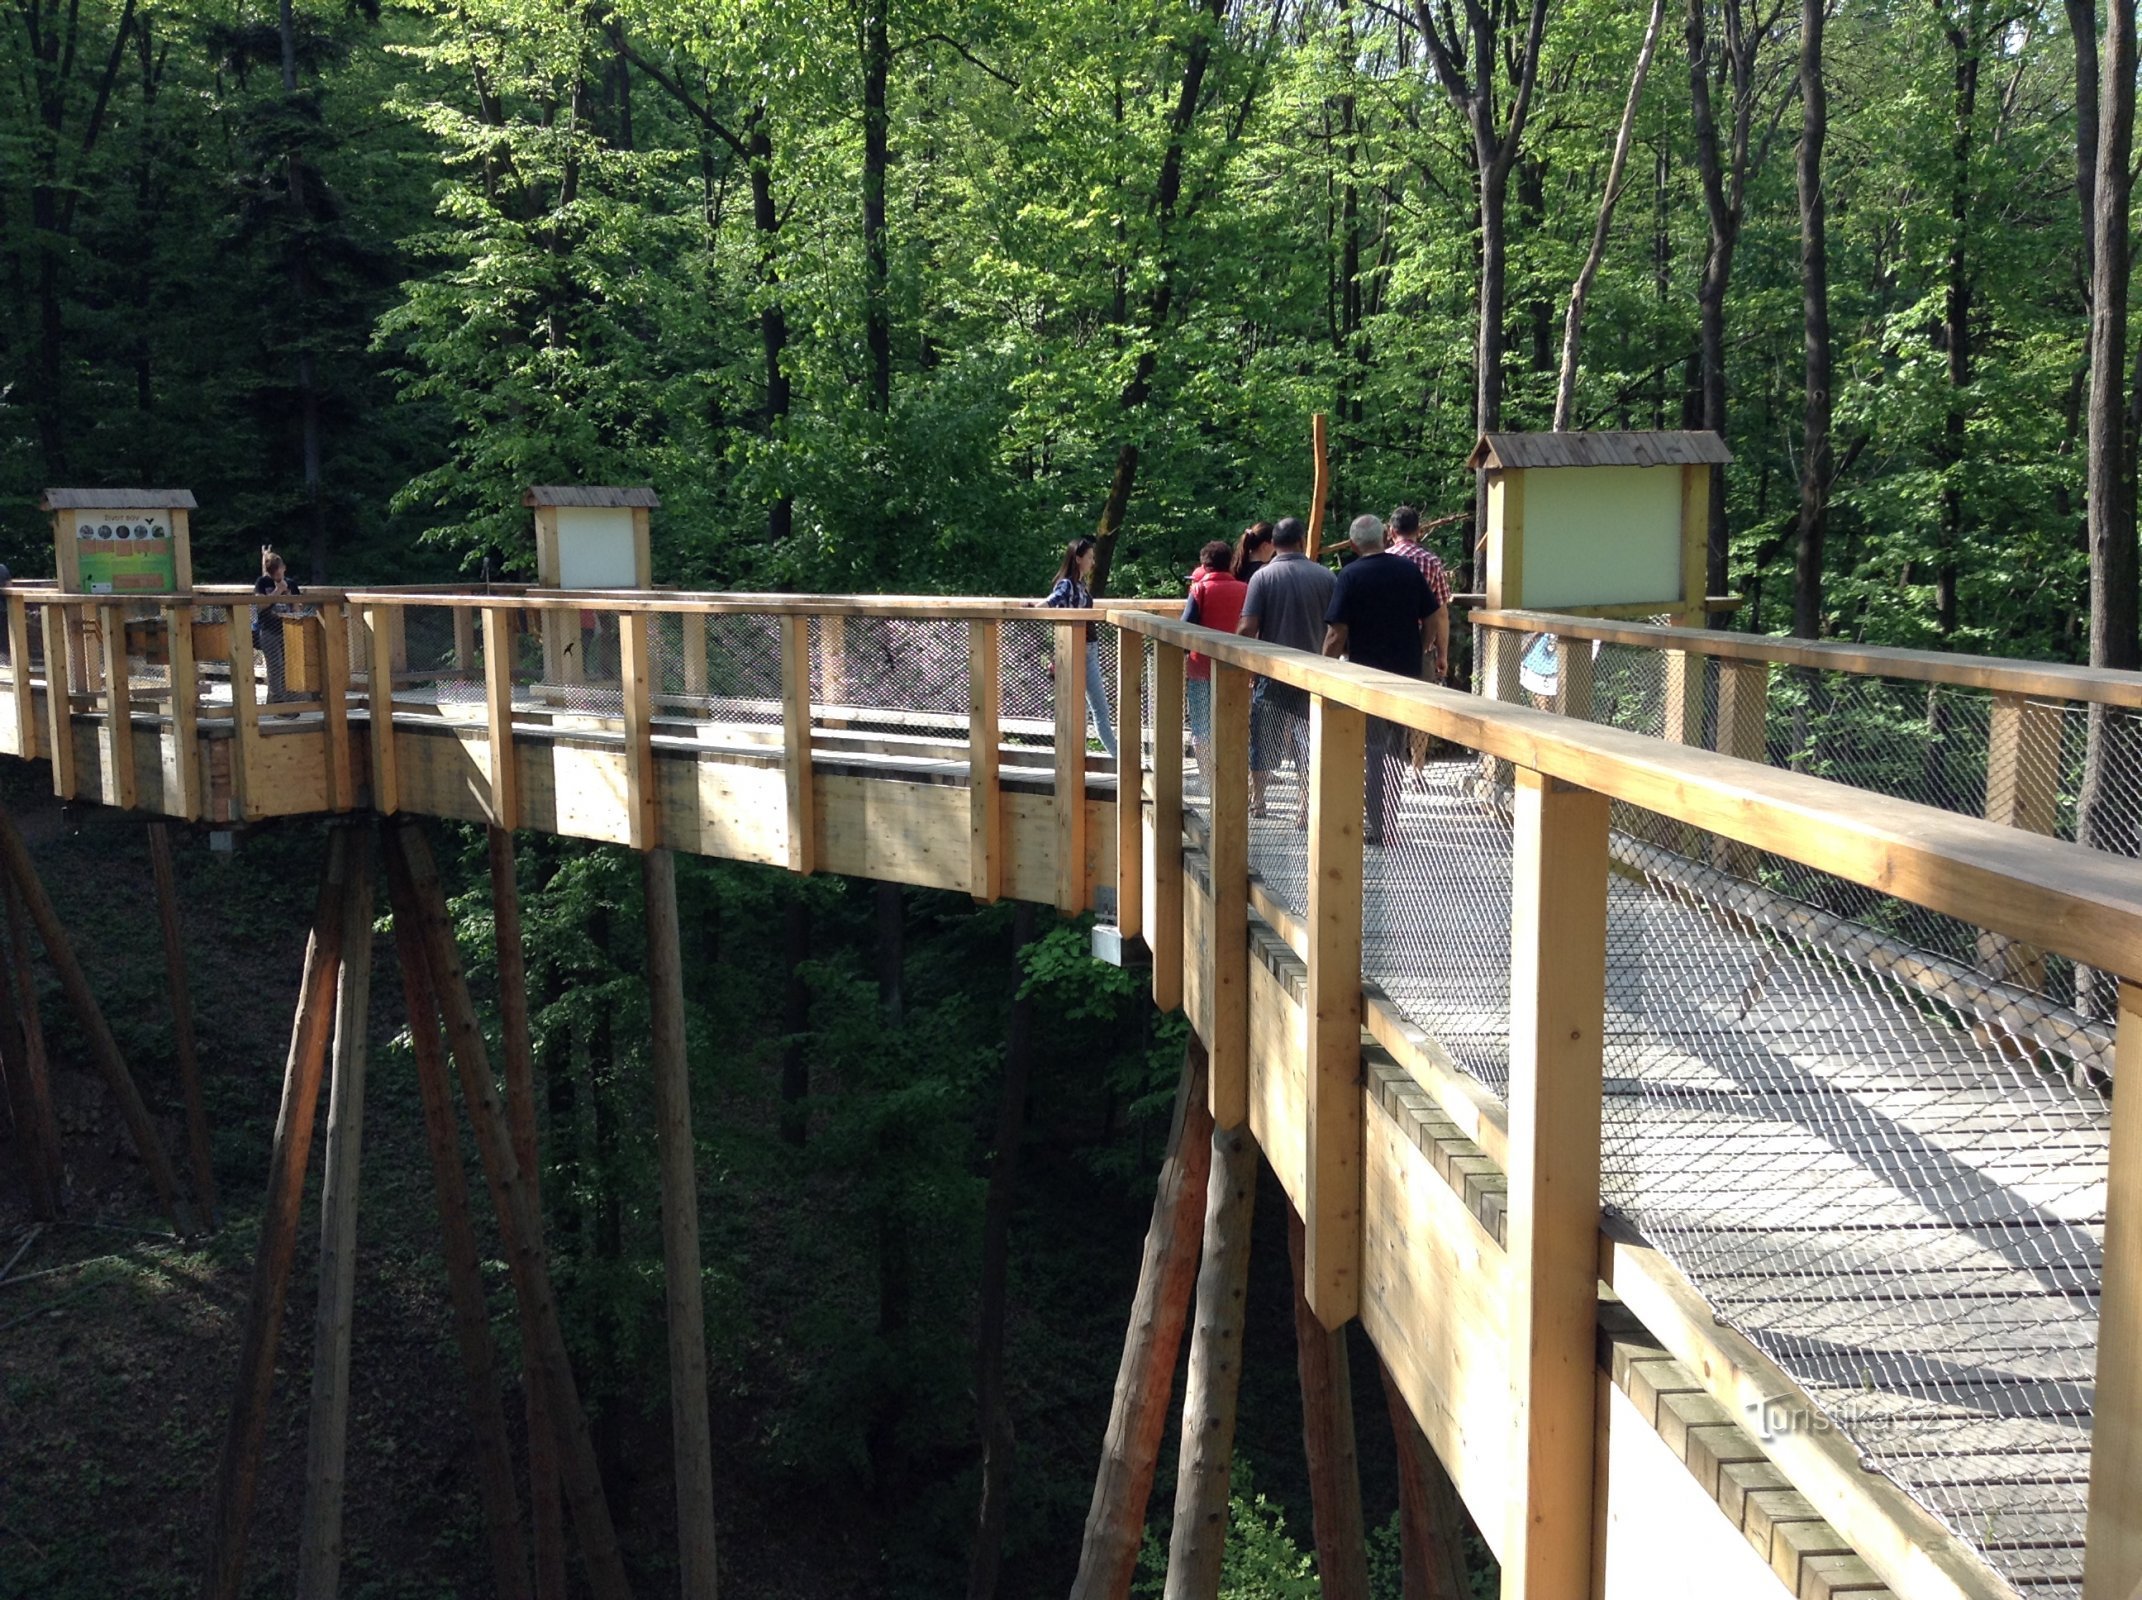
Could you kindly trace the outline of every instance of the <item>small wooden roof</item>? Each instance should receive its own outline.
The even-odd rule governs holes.
[[[1467,464],[1471,468],[1510,469],[1576,467],[1726,464],[1733,458],[1717,434],[1706,431],[1630,431],[1516,433],[1483,433]]]
[[[89,509],[100,510],[197,510],[197,502],[192,492],[181,489],[114,489],[48,488],[43,493],[39,508],[46,511]]]
[[[524,491],[523,504],[528,507],[615,508],[650,509],[659,508],[659,500],[651,486],[568,486],[533,486]]]

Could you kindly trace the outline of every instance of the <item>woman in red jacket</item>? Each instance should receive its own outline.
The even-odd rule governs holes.
[[[1236,552],[1227,542],[1215,540],[1202,547],[1199,569],[1193,574],[1182,619],[1231,635],[1236,631],[1248,585],[1230,570]],[[1212,728],[1211,699],[1211,660],[1193,651],[1188,657],[1186,672],[1186,697],[1195,756],[1209,792],[1211,780],[1210,747]]]

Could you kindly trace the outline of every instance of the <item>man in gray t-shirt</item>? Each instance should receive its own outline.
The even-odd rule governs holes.
[[[1304,554],[1305,530],[1299,518],[1283,518],[1273,530],[1274,558],[1252,576],[1237,629],[1240,635],[1314,653],[1321,650],[1327,612],[1336,582],[1333,573]],[[1282,754],[1291,750],[1298,777],[1306,774],[1308,694],[1297,688],[1261,678],[1256,682],[1252,724],[1253,811],[1263,816],[1268,775],[1278,767]],[[1306,781],[1295,824],[1300,828],[1306,823]]]

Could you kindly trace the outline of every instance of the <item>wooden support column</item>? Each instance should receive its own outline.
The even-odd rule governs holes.
[[[634,850],[650,851],[661,844],[659,779],[654,766],[652,739],[654,681],[649,632],[650,619],[646,612],[619,613],[621,678],[628,820],[628,842]]]
[[[512,614],[503,608],[485,607],[482,616],[484,671],[489,749],[492,827],[511,831],[520,827],[518,768],[513,743]]]
[[[26,759],[36,759],[40,753],[41,744],[35,711],[35,690],[32,675],[28,601],[18,590],[6,595],[11,683],[18,741],[17,754]]]
[[[1593,720],[1595,699],[1594,661],[1591,640],[1559,634],[1556,638],[1556,655],[1557,667],[1555,709],[1559,714],[1587,721]]]
[[[191,1236],[196,1230],[192,1208],[184,1198],[164,1145],[40,879],[12,817],[0,808],[0,862],[20,894],[89,1045],[91,1058],[117,1101],[137,1155],[141,1159],[165,1209],[182,1235]]]
[[[2062,706],[2004,693],[1991,697],[1984,815],[1989,821],[2050,837],[2056,826],[2061,762]],[[2046,975],[2044,952],[1995,934],[1982,933],[1977,940],[1979,965],[2000,980],[2033,991],[2043,989]]]
[[[106,699],[106,717],[99,751],[104,771],[101,789],[107,803],[128,811],[139,805],[131,706],[130,673],[123,612],[117,604],[99,607],[102,660]]]
[[[1306,1225],[1290,1206],[1288,1214],[1288,1238],[1294,1288],[1293,1315],[1302,1406],[1302,1431],[1312,1502],[1314,1539],[1323,1600],[1368,1600],[1369,1582],[1348,1353],[1344,1329],[1328,1327],[1318,1316],[1307,1297]]]
[[[1145,639],[1140,635],[1118,628],[1117,715],[1118,747],[1116,800],[1117,886],[1116,922],[1121,937],[1127,941],[1143,934],[1144,837],[1143,806],[1145,763],[1142,717]]]
[[[386,832],[389,881],[397,922],[407,916],[420,930],[431,979],[475,1142],[482,1161],[529,1340],[526,1354],[537,1381],[544,1385],[560,1454],[563,1480],[591,1589],[599,1600],[629,1600],[630,1591],[563,1335],[533,1197],[520,1172],[446,910],[443,892],[427,846],[413,823],[404,819]]]
[[[329,809],[335,812],[347,812],[356,806],[352,756],[348,735],[348,709],[351,679],[347,608],[339,602],[324,602],[318,607],[323,663],[322,703],[326,750],[326,768]]]
[[[1055,701],[1053,790],[1055,825],[1056,908],[1063,915],[1075,915],[1086,909],[1086,661],[1090,646],[1084,623],[1053,624],[1053,658]]]
[[[1212,1136],[1213,1151],[1182,1420],[1178,1474],[1164,1600],[1216,1600],[1227,1526],[1253,1211],[1261,1155],[1246,1123],[1233,1128],[1216,1128]]]
[[[197,1054],[188,972],[168,824],[160,819],[149,822],[147,830],[157,898],[178,1069],[186,1106],[191,1175],[196,1199],[203,1210],[203,1223],[212,1227],[220,1223],[220,1204],[213,1170],[212,1147]]]
[[[681,1591],[686,1600],[715,1600],[716,1549],[698,1210],[685,1031],[681,943],[672,852],[657,849],[642,856],[657,1139],[661,1197],[673,1443]]]
[[[251,641],[250,622],[254,609],[241,603],[230,606],[231,632],[230,682],[233,712],[233,738],[230,757],[233,820],[243,821],[257,815],[251,785],[261,743],[255,672],[255,649]]]
[[[1211,1003],[1211,1091],[1213,1119],[1223,1130],[1241,1126],[1248,1115],[1248,938],[1250,673],[1216,660],[1212,664],[1213,763],[1209,855],[1212,886],[1211,934],[1207,993]]]
[[[2082,1600],[2129,1600],[2142,1585],[2142,1102],[2131,1092],[2113,1096],[2094,1396]],[[2114,1078],[2142,1084],[2142,987],[2125,977],[2118,982]]]
[[[789,870],[806,875],[817,871],[817,812],[812,756],[809,618],[788,612],[781,617],[782,692]]]
[[[487,830],[487,852],[491,891],[506,1113],[517,1165],[527,1186],[538,1243],[542,1242],[541,1172],[524,941],[513,834],[493,826]],[[566,1551],[557,1442],[541,1383],[524,1383],[530,1486],[530,1517],[535,1553],[535,1592],[539,1600],[564,1600],[566,1589]],[[524,1345],[533,1348],[524,1320]],[[427,978],[423,993],[431,995]]]
[[[365,607],[365,627],[367,646],[367,702],[370,742],[370,785],[372,809],[382,816],[393,816],[399,809],[398,765],[393,724],[393,661],[396,608],[384,604]],[[234,659],[238,647],[234,636]]]
[[[1146,1511],[1168,1415],[1170,1390],[1197,1272],[1212,1153],[1212,1124],[1207,1106],[1205,1049],[1193,1032],[1188,1040],[1103,1446],[1070,1600],[1126,1600],[1141,1546]]]
[[[980,903],[994,903],[1002,894],[1004,855],[1000,752],[1000,650],[1001,626],[996,620],[973,620],[968,623],[970,711],[968,724],[970,816],[969,882],[971,896]]]
[[[207,814],[207,797],[204,792],[198,724],[199,706],[198,668],[194,649],[192,605],[184,605],[166,609],[177,814],[187,820],[199,820]]]
[[[19,1150],[23,1153],[32,1213],[41,1220],[57,1220],[65,1177],[41,1027],[35,1011],[34,989],[21,981],[28,976],[26,939],[21,932],[21,916],[0,878],[0,894],[5,894],[7,931],[12,937],[0,950],[0,1065],[6,1073],[9,1106]]]
[[[238,1359],[238,1380],[220,1454],[210,1525],[210,1550],[201,1592],[203,1600],[237,1600],[272,1386],[321,1078],[327,1051],[340,962],[348,852],[348,829],[332,829],[295,1014]]]
[[[354,1307],[357,1204],[369,1025],[373,898],[370,830],[351,828],[331,1054],[332,1063],[320,1209],[320,1246],[304,1505],[296,1592],[300,1600],[334,1600],[338,1590],[342,1550],[342,1513],[350,1400],[348,1374]]]
[[[497,1360],[453,1111],[436,1004],[419,929],[411,918],[395,917],[394,930],[417,1082],[442,1229],[442,1249],[477,1453],[477,1481],[499,1600],[530,1600],[528,1569],[522,1545],[512,1460],[497,1376]],[[539,1451],[548,1441],[547,1428],[540,1434],[533,1419],[539,1384],[529,1383],[531,1473]],[[550,1594],[562,1600],[562,1544],[559,1550],[560,1586]],[[539,1568],[544,1545],[539,1524],[537,1544]]]
[[[1469,1600],[1473,1592],[1466,1536],[1469,1520],[1454,1483],[1409,1408],[1388,1367],[1379,1357],[1378,1368],[1393,1432],[1400,1496],[1402,1600]]]
[[[71,680],[65,608],[55,605],[42,606],[45,657],[47,704],[47,723],[44,742],[51,759],[55,795],[63,799],[73,799],[77,792],[76,751],[73,737]]]
[[[1147,938],[1153,953],[1153,995],[1156,1007],[1172,1012],[1183,1004],[1184,926],[1183,831],[1185,651],[1163,642],[1155,643],[1153,770],[1154,806],[1154,898]]]
[[[702,612],[686,612],[679,615],[683,692],[690,697],[705,697],[709,691],[708,652],[708,616]]]
[[[1720,753],[1759,763],[1767,761],[1767,723],[1768,663],[1720,660],[1719,667],[1716,745]],[[1741,876],[1751,876],[1757,868],[1758,853],[1746,845],[1714,838],[1711,842],[1712,864],[1721,870]]]
[[[453,667],[458,673],[473,674],[476,668],[476,637],[477,621],[475,611],[466,607],[456,607],[452,610],[453,642]]]
[[[1608,815],[1606,798],[1522,768],[1516,774],[1513,872],[1507,1250],[1511,1271],[1509,1340],[1513,1377],[1509,1520],[1503,1552],[1502,1593],[1506,1600],[1590,1600],[1591,1568],[1602,1043],[1604,1025]]]
[[[1307,1093],[1305,1183],[1307,1300],[1324,1328],[1339,1328],[1360,1311],[1364,1129],[1361,1078],[1364,766],[1368,722],[1362,712],[1319,696],[1310,697],[1310,753],[1306,920]]]

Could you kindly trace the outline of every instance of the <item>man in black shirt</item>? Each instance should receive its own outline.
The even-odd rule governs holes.
[[[1424,625],[1440,606],[1422,572],[1410,562],[1385,550],[1385,530],[1380,518],[1366,514],[1355,519],[1348,532],[1357,557],[1339,573],[1327,612],[1323,654],[1413,678],[1429,677],[1424,662]],[[1394,749],[1403,745],[1403,731],[1382,719],[1370,718],[1368,728],[1365,842],[1376,847],[1386,843],[1389,763]]]

